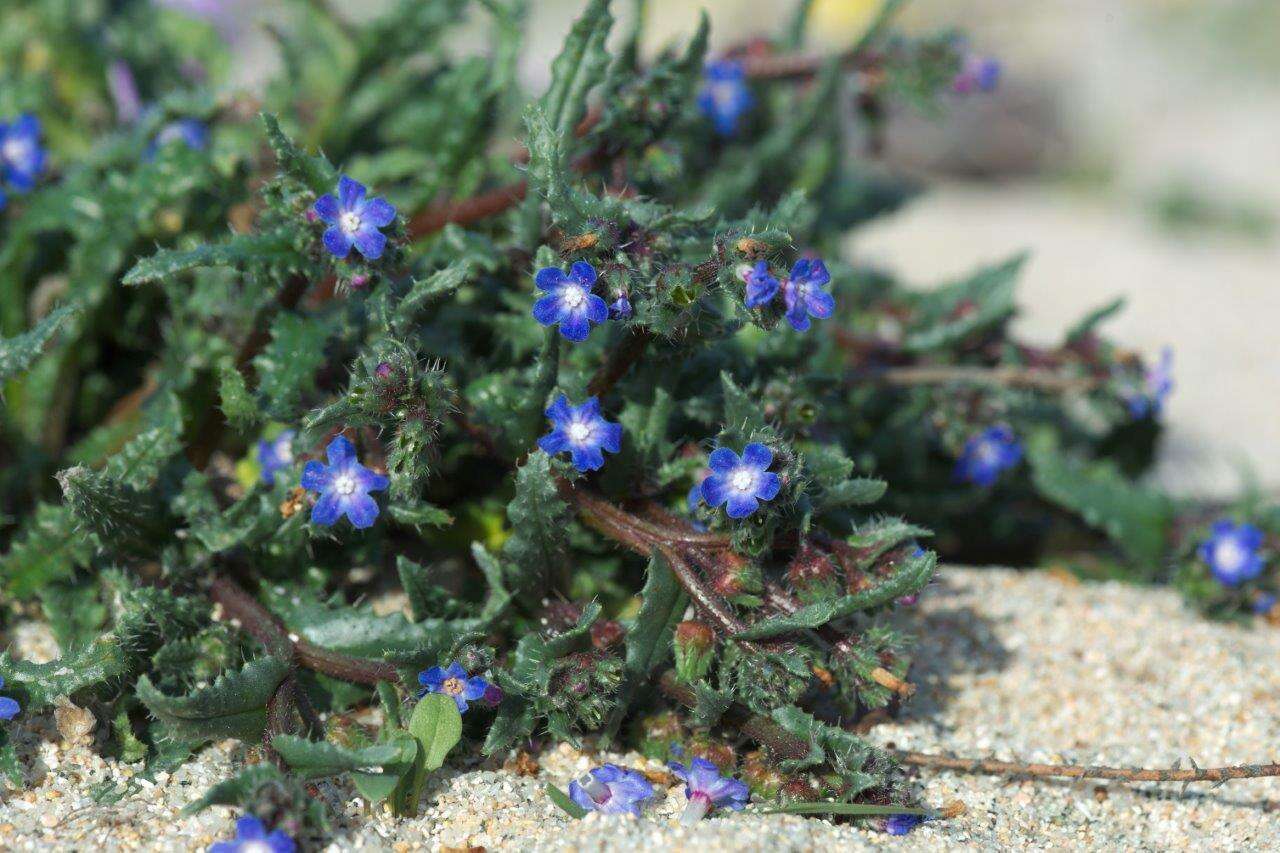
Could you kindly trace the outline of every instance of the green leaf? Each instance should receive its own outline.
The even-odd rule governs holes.
[[[268,141],[276,156],[278,166],[283,173],[303,184],[316,194],[330,193],[335,191],[338,177],[334,168],[323,155],[314,156],[305,154],[281,129],[277,117],[264,111],[261,116],[266,132]]]
[[[551,64],[551,84],[539,103],[552,128],[561,139],[568,139],[584,112],[587,95],[592,87],[601,80],[609,59],[606,43],[613,21],[609,8],[609,0],[590,0],[586,9],[571,29],[560,52]]]
[[[222,243],[206,244],[187,250],[164,250],[138,261],[122,278],[122,284],[133,286],[150,283],[164,283],[183,273],[206,267],[243,267],[249,265],[290,261],[296,251],[287,232],[270,232],[263,234],[234,235]]]
[[[417,703],[407,728],[420,745],[420,761],[416,768],[411,807],[419,801],[428,774],[440,768],[448,754],[460,740],[462,731],[462,719],[456,703],[452,698],[439,693],[428,693]]]
[[[566,505],[559,496],[550,467],[550,458],[540,450],[531,454],[516,474],[515,495],[507,507],[507,516],[513,532],[504,545],[503,552],[510,574],[506,585],[519,597],[539,595],[549,582],[563,570],[566,550],[566,527],[569,519]]]
[[[423,501],[413,501],[411,502],[394,502],[388,505],[388,512],[392,519],[401,524],[416,528],[421,531],[425,528],[441,528],[450,526],[453,522],[453,517],[445,510]]]
[[[343,747],[328,741],[312,741],[292,735],[274,735],[271,740],[271,746],[283,759],[292,771],[304,778],[316,778],[354,771],[363,771],[368,774],[380,774],[391,768],[400,768],[401,772],[408,769],[413,760],[413,749],[406,754],[402,743],[394,742],[379,743],[360,748]]]
[[[264,409],[269,416],[283,420],[294,420],[299,414],[303,401],[315,388],[315,374],[327,361],[326,346],[334,325],[326,319],[283,313],[275,318],[271,328],[271,340],[253,362],[259,377],[258,391],[263,399]]]
[[[1063,451],[1054,430],[1046,428],[1035,432],[1027,441],[1027,455],[1035,487],[1047,499],[1080,515],[1087,524],[1106,533],[1133,563],[1150,577],[1156,576],[1164,565],[1169,545],[1175,507],[1165,494],[1130,482],[1111,461],[1092,461]]]
[[[247,767],[231,778],[215,784],[201,797],[185,806],[181,812],[185,815],[194,815],[214,805],[241,807],[249,805],[259,790],[265,786],[273,784],[284,785],[287,777],[271,763],[265,762]]]
[[[1070,328],[1065,335],[1065,342],[1069,344],[1096,330],[1097,326],[1119,313],[1126,306],[1126,298],[1122,296],[1114,299],[1110,302],[1088,313]]]
[[[904,340],[903,349],[910,353],[917,354],[954,347],[976,332],[984,331],[1005,321],[1014,313],[1014,287],[1016,279],[1027,258],[1026,254],[1020,254],[1000,264],[982,269],[965,279],[938,289],[922,297],[913,327]]]
[[[249,391],[243,375],[229,359],[220,363],[218,367],[219,398],[222,411],[227,420],[236,431],[245,432],[257,425],[261,417],[261,411],[255,399]]]
[[[892,766],[892,760],[887,753],[877,749],[857,735],[844,729],[821,722],[794,705],[774,709],[771,717],[787,731],[809,743],[810,751],[807,757],[780,762],[780,768],[785,772],[793,772],[804,768],[827,764],[846,783],[841,795],[852,800],[867,789],[883,784],[884,768]]]
[[[139,491],[104,473],[94,472],[83,466],[74,466],[55,475],[66,503],[76,521],[80,534],[90,534],[101,547],[123,556],[142,557],[154,556],[169,538],[172,531],[171,521],[159,502],[150,494]]]
[[[575,820],[579,820],[587,816],[587,811],[576,803],[563,791],[549,782],[545,787],[545,791],[554,804]]]
[[[605,729],[602,747],[606,747],[613,738],[631,706],[635,693],[649,678],[652,672],[672,654],[672,640],[675,628],[688,603],[688,598],[665,561],[656,554],[649,561],[640,609],[625,638],[625,664],[623,681],[619,689],[616,706]]]
[[[244,740],[255,740],[260,737],[266,725],[266,704],[288,672],[289,665],[275,657],[263,657],[246,664],[243,669],[221,676],[209,687],[198,689],[184,696],[171,696],[161,693],[144,673],[137,683],[137,695],[155,717],[180,738],[207,739],[234,737]]]
[[[402,732],[396,734],[388,743],[397,749],[400,757],[397,762],[384,768],[384,772],[376,773],[361,771],[351,771],[352,781],[358,791],[371,802],[378,802],[394,797],[398,789],[405,790],[410,782],[412,771],[420,763],[421,749],[418,741],[408,734]]]
[[[936,569],[936,554],[926,551],[922,557],[907,557],[891,576],[873,588],[835,599],[822,601],[803,607],[792,614],[766,618],[736,634],[738,638],[755,640],[769,638],[803,629],[820,627],[833,620],[849,616],[857,612],[885,605],[904,595],[918,591],[928,582]]]
[[[72,301],[53,310],[37,323],[35,327],[20,335],[10,338],[0,338],[0,383],[25,371],[42,353],[46,345],[68,320],[78,316],[80,312],[79,303]]]
[[[108,635],[89,646],[67,650],[59,659],[41,664],[13,660],[8,651],[0,655],[0,675],[4,678],[7,689],[20,689],[24,696],[23,706],[31,711],[53,705],[58,698],[70,696],[82,689],[122,677],[130,670],[130,656],[112,636]]]

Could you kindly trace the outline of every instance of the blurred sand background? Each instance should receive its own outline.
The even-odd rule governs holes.
[[[1280,490],[1280,163],[1280,4],[1272,0],[913,0],[898,20],[908,32],[962,27],[976,52],[1001,58],[1006,73],[995,95],[953,100],[942,118],[897,114],[890,126],[886,165],[924,179],[929,191],[902,211],[850,236],[848,251],[895,270],[920,287],[936,284],[1025,247],[1033,253],[1020,287],[1020,330],[1034,339],[1053,340],[1074,318],[1120,294],[1129,304],[1108,330],[1128,345],[1153,357],[1166,343],[1174,348],[1177,389],[1169,402],[1157,481],[1179,493],[1218,497],[1236,493],[1251,473],[1269,493]],[[776,32],[791,13],[795,0],[650,0],[648,19],[650,48],[690,34],[703,7],[712,15],[714,45],[720,48],[758,34]],[[523,80],[535,92],[546,79],[547,65],[583,0],[533,0],[530,47],[523,59]],[[845,46],[863,30],[880,0],[815,0],[811,46],[816,50]],[[357,19],[386,4],[384,0],[332,0]],[[264,57],[250,35],[246,77],[261,73]],[[617,14],[627,20],[634,4],[615,0]]]

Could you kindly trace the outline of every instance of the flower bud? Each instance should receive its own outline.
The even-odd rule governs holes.
[[[706,675],[710,667],[714,653],[715,635],[711,628],[704,623],[690,620],[679,623],[675,629],[674,646],[677,677],[682,681],[692,683],[702,680]]]
[[[825,599],[838,597],[840,593],[840,581],[835,565],[827,555],[805,541],[787,568],[787,576],[791,586],[805,603]]]

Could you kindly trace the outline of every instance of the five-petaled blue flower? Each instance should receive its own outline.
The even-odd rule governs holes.
[[[312,510],[311,522],[326,526],[334,524],[344,513],[353,526],[359,529],[366,528],[373,524],[379,512],[377,502],[367,493],[385,489],[389,484],[388,478],[365,467],[356,460],[353,444],[342,435],[337,435],[327,447],[328,467],[317,460],[308,461],[302,473],[301,487],[321,494]]]
[[[683,764],[672,762],[668,766],[672,773],[686,783],[685,792],[688,803],[679,820],[686,825],[694,824],[703,817],[714,807],[741,810],[749,800],[749,790],[746,784],[731,777],[721,775],[716,765],[704,758],[694,757],[687,769]]]
[[[467,673],[458,662],[453,662],[446,668],[436,666],[420,673],[418,679],[423,688],[419,695],[430,693],[440,693],[454,700],[460,713],[465,713],[468,709],[468,702],[484,699],[491,686],[484,678],[477,676],[468,677]]]
[[[705,69],[704,85],[698,96],[697,104],[700,111],[710,118],[717,133],[727,138],[737,133],[740,118],[754,105],[754,98],[746,82],[746,72],[742,63],[734,60],[721,60],[707,64]]]
[[[994,483],[1001,472],[1016,465],[1022,458],[1024,448],[1009,427],[1001,425],[991,427],[969,439],[955,468],[955,478],[982,486],[988,486]]]
[[[214,843],[209,849],[209,853],[294,853],[296,846],[294,840],[282,830],[277,829],[268,833],[262,821],[255,816],[248,815],[236,820],[236,838],[231,841],[222,841]]]
[[[261,470],[261,478],[263,483],[268,486],[274,485],[276,471],[289,466],[294,463],[293,442],[296,433],[292,430],[286,430],[270,441],[264,439],[259,441],[257,455]]]
[[[1210,537],[1201,544],[1198,552],[1200,557],[1209,567],[1214,577],[1225,586],[1235,586],[1257,577],[1263,572],[1265,561],[1260,552],[1264,541],[1263,531],[1251,524],[1243,523],[1237,525],[1229,520],[1223,519],[1212,524]]]
[[[582,808],[608,814],[629,813],[638,816],[640,803],[654,796],[653,787],[641,773],[606,763],[570,783],[568,791],[570,798]]]
[[[810,326],[810,317],[825,319],[832,315],[835,305],[833,296],[822,288],[830,282],[830,275],[822,259],[801,258],[794,263],[785,291],[786,319],[796,331],[806,331]]]
[[[1142,392],[1134,394],[1126,400],[1131,415],[1135,420],[1143,418],[1149,414],[1154,416],[1160,414],[1165,400],[1173,389],[1172,365],[1173,355],[1171,348],[1165,347],[1161,353],[1160,359],[1145,372]]]
[[[31,114],[23,114],[11,123],[0,123],[0,179],[9,189],[23,194],[34,188],[37,179],[45,167],[46,153],[40,143],[41,126],[38,118]],[[4,196],[0,191],[0,208],[4,203]]]
[[[566,396],[562,395],[544,412],[552,426],[551,432],[538,440],[539,447],[549,455],[569,451],[574,466],[581,472],[597,470],[604,465],[603,451],[619,453],[622,434],[621,424],[606,421],[601,415],[599,402],[596,397],[589,397],[582,405],[574,407],[569,404]]]
[[[608,307],[603,299],[592,292],[597,278],[597,272],[591,263],[580,261],[573,264],[568,275],[556,267],[543,268],[536,274],[535,281],[537,287],[549,294],[536,301],[532,312],[535,319],[543,326],[558,324],[561,335],[570,341],[581,342],[588,338],[591,323],[603,323],[608,317]]]
[[[20,707],[19,703],[10,697],[0,696],[0,719],[7,721],[13,719],[20,711]],[[4,679],[0,676],[0,689],[4,684]]]
[[[725,504],[728,516],[735,519],[747,517],[758,509],[759,502],[773,499],[780,490],[781,480],[778,475],[767,470],[773,459],[772,451],[763,444],[751,443],[745,447],[741,457],[731,449],[723,447],[716,449],[709,457],[708,463],[711,473],[702,481],[701,490],[703,498],[712,508]]]
[[[998,84],[1002,70],[1001,63],[996,59],[969,54],[963,59],[961,69],[953,80],[952,87],[957,94],[970,94],[976,91],[987,93],[994,91]]]
[[[157,150],[174,143],[181,143],[191,150],[202,151],[207,147],[209,135],[208,130],[204,123],[192,118],[184,118],[166,124],[158,133],[153,143],[151,150],[152,155]]]
[[[323,244],[331,254],[340,259],[347,258],[353,246],[367,260],[376,260],[382,255],[387,239],[379,229],[391,225],[396,216],[396,208],[382,198],[366,198],[367,187],[343,174],[339,180],[337,197],[331,194],[322,195],[314,204],[314,211],[321,220],[330,226],[323,234]]]
[[[894,814],[884,820],[884,831],[890,835],[901,836],[906,835],[919,825],[925,821],[925,817],[921,815],[909,814]]]
[[[754,308],[762,306],[773,300],[780,288],[779,280],[770,272],[767,261],[759,260],[754,267],[749,267],[743,275],[746,286],[745,293],[745,304],[747,308]]]

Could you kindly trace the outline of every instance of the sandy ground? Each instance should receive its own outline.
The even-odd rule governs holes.
[[[1173,592],[1109,584],[1083,585],[1045,573],[947,568],[904,623],[924,639],[911,678],[921,688],[898,721],[875,728],[871,738],[907,749],[1019,760],[1167,767],[1180,760],[1208,766],[1273,760],[1280,721],[1280,631],[1263,625],[1231,626],[1208,623],[1183,607]],[[664,789],[643,818],[568,820],[541,793],[547,780],[561,785],[600,760],[561,746],[543,755],[537,778],[454,766],[434,781],[419,819],[398,821],[369,814],[344,786],[323,786],[340,817],[327,849],[407,850],[478,846],[494,850],[698,849],[702,850],[935,849],[1276,849],[1280,844],[1280,779],[1237,781],[1221,787],[1029,781],[924,771],[916,777],[925,801],[938,804],[958,798],[968,809],[960,818],[925,825],[906,838],[891,838],[867,826],[836,825],[819,819],[730,815],[685,831],[674,820],[685,800],[679,788]],[[0,808],[0,846],[17,850],[181,850],[199,848],[228,835],[234,815],[223,807],[186,819],[178,810],[245,760],[243,748],[233,742],[215,745],[177,772],[111,806],[94,805],[87,793],[108,779],[123,784],[137,769],[102,760],[84,745],[67,746],[49,716],[16,720],[13,732],[30,775],[24,790],[4,792]],[[613,758],[635,766],[654,768],[632,754]]]

